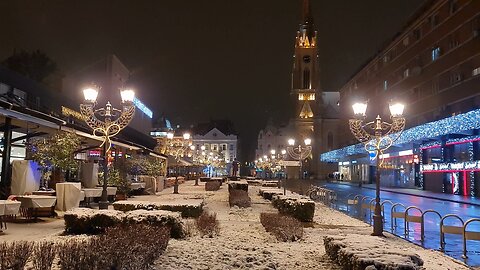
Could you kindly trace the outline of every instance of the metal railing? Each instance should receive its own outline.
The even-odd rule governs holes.
[[[385,213],[386,205],[391,205],[390,210],[390,229],[393,234],[398,226],[397,220],[402,218],[404,225],[403,237],[406,238],[410,236],[415,240],[414,235],[411,235],[410,224],[413,223],[420,224],[420,240],[423,244],[425,240],[425,225],[426,217],[432,214],[440,219],[439,231],[440,245],[439,249],[445,253],[445,235],[449,234],[454,235],[461,235],[463,242],[463,258],[467,258],[468,249],[467,248],[468,241],[480,241],[480,231],[468,230],[471,223],[480,223],[480,218],[473,218],[465,221],[457,215],[453,214],[448,214],[443,216],[437,211],[430,209],[424,211],[420,208],[416,206],[406,206],[401,203],[395,203],[389,200],[381,201],[382,215],[385,221]],[[368,219],[371,226],[372,222],[372,214],[374,210],[375,199],[368,196],[348,194],[345,201],[347,212],[353,216],[363,220],[367,217],[368,210]],[[450,219],[454,219],[460,222],[461,225],[447,225],[445,220],[449,221]],[[356,209],[358,213],[350,213],[352,209]],[[477,253],[480,249],[475,249]],[[479,245],[474,246],[479,248]],[[384,221],[384,228],[386,224]]]
[[[336,208],[337,199],[337,195],[336,192],[322,187],[314,186],[312,185],[308,191],[307,189],[306,195],[311,199],[315,201],[319,201],[328,206],[333,207],[331,208]]]

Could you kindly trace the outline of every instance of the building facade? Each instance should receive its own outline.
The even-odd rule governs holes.
[[[371,182],[376,168],[370,162],[364,151],[359,150],[360,145],[352,145],[355,141],[348,128],[347,119],[353,116],[351,105],[356,101],[368,100],[367,116],[373,117],[378,114],[386,118],[388,114],[388,102],[397,101],[406,104],[405,113],[408,137],[401,137],[384,157],[386,168],[382,172],[382,184],[397,187],[415,187],[438,192],[478,196],[479,184],[475,165],[478,159],[478,147],[476,137],[479,127],[469,118],[475,116],[480,103],[480,44],[480,2],[465,0],[442,0],[440,1],[427,1],[410,20],[400,33],[395,36],[387,45],[353,76],[340,90],[340,109],[343,122],[340,140],[344,148],[321,155],[323,161],[332,161],[327,157],[335,157],[338,164],[338,171],[344,172],[346,180],[358,181],[362,180]]]

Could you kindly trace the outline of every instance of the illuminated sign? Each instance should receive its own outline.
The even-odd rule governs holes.
[[[420,165],[422,166],[420,168],[422,172],[445,172],[452,171],[473,170],[480,170],[480,161],[467,161],[469,162],[453,163],[436,163]]]
[[[62,115],[69,117],[70,116],[77,119],[84,121],[86,120],[86,117],[79,112],[76,111],[72,109],[63,106],[61,107]]]
[[[144,104],[138,99],[135,97],[133,101],[134,105],[146,115],[150,118],[153,118],[153,112]]]

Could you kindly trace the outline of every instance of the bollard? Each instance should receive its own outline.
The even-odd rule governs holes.
[[[284,183],[283,186],[283,195],[286,195],[286,179],[284,179],[283,182]]]
[[[195,180],[195,184],[193,185],[198,186],[199,185],[198,183],[199,179],[198,176]]]
[[[174,186],[174,190],[173,194],[178,194],[178,177],[176,177],[175,180]]]

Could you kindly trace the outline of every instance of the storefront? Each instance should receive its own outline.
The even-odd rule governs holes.
[[[404,188],[417,188],[435,192],[480,197],[480,137],[479,133],[480,127],[480,109],[475,110],[418,126],[405,130],[387,151],[380,157],[383,163],[381,171],[381,186]],[[376,166],[366,151],[363,144],[356,144],[321,154],[321,161],[330,163],[334,162],[338,164],[338,174],[343,174],[345,179],[355,181],[355,174],[365,182],[375,183]]]

